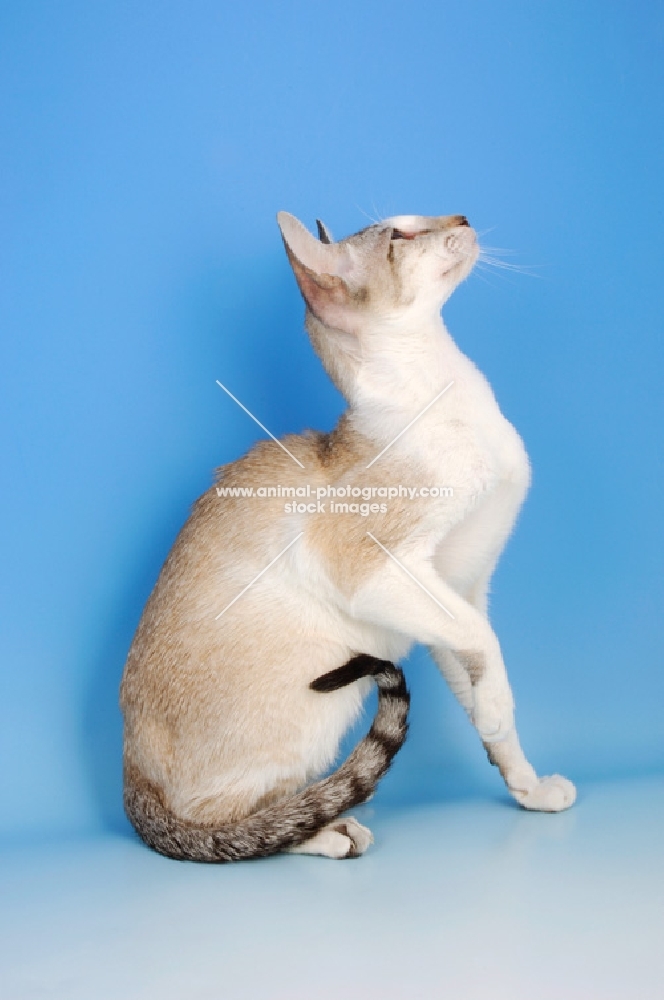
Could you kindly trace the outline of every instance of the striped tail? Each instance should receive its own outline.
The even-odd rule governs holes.
[[[372,793],[405,740],[410,699],[402,670],[390,662],[359,653],[342,666],[316,679],[310,685],[313,690],[323,693],[334,691],[366,676],[373,676],[379,692],[378,709],[370,731],[336,772],[284,801],[267,807],[240,820],[217,827],[206,826],[179,819],[165,804],[160,790],[130,767],[125,768],[124,806],[128,817],[142,839],[157,852],[175,859],[219,863],[272,855],[303,843],[347,810],[365,801]]]

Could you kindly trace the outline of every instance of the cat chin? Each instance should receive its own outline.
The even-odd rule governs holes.
[[[473,268],[475,263],[475,257],[470,261],[466,259],[462,259],[455,262],[443,271],[442,277],[448,287],[447,293],[448,297],[461,281],[462,281],[469,275]]]
[[[448,265],[443,272],[443,276],[459,274],[460,280],[472,270],[479,256],[479,247],[474,229],[464,227],[457,229],[447,236],[445,242],[445,248],[446,254],[453,258],[452,263]]]
[[[461,258],[454,263],[445,273],[445,275],[453,274],[458,276],[456,279],[457,283],[463,280],[470,274],[474,267],[479,256],[479,246],[474,238],[473,243],[468,251],[462,251],[459,249],[462,254]]]

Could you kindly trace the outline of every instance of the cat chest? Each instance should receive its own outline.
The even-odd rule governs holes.
[[[444,485],[478,493],[490,492],[501,484],[513,484],[524,492],[530,482],[530,465],[523,441],[516,430],[497,408],[482,419],[451,418],[437,426],[423,427],[418,449],[420,458],[436,476],[437,481],[445,480]]]
[[[494,419],[483,424],[477,428],[478,445],[484,452],[498,482],[505,483],[528,484],[530,477],[530,466],[526,450],[522,440],[515,428],[498,412]]]

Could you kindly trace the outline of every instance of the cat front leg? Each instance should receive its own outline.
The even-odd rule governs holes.
[[[498,641],[486,617],[440,578],[428,560],[396,553],[390,560],[357,591],[351,602],[351,614],[360,620],[400,632],[414,641],[453,651],[464,663],[448,679],[454,691],[467,709],[478,732],[486,744],[504,739],[513,727],[513,700]],[[471,679],[469,666],[471,659],[475,674]]]
[[[487,751],[490,761],[498,767],[512,796],[526,809],[556,812],[567,808],[575,802],[576,792],[573,784],[559,775],[540,778],[523,753],[514,723],[514,702],[498,641],[483,611],[461,596],[444,582],[426,559],[418,560],[397,551],[398,564],[391,560],[355,594],[351,605],[352,615],[364,621],[402,632],[413,640],[428,645],[436,662],[455,695],[467,712]],[[482,609],[486,606],[485,587],[476,592]]]
[[[558,812],[569,808],[576,799],[576,789],[572,782],[560,775],[539,777],[527,760],[520,745],[516,729],[512,729],[506,738],[498,743],[484,744],[490,762],[499,768],[501,774],[510,792],[519,804],[527,809],[537,811]]]
[[[523,751],[514,724],[500,740],[487,741],[478,729],[490,762],[498,767],[508,789],[519,804],[530,810],[557,812],[570,807],[576,799],[576,789],[569,780],[559,775],[539,778]],[[476,657],[471,654],[460,652],[455,653],[446,647],[430,648],[433,658],[454,694],[475,726],[476,712],[476,688],[474,682],[479,665]]]

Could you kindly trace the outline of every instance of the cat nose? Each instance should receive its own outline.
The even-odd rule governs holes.
[[[468,227],[470,225],[467,219],[464,215],[453,215],[449,216],[443,217],[441,220],[445,229],[459,227],[459,226]]]

